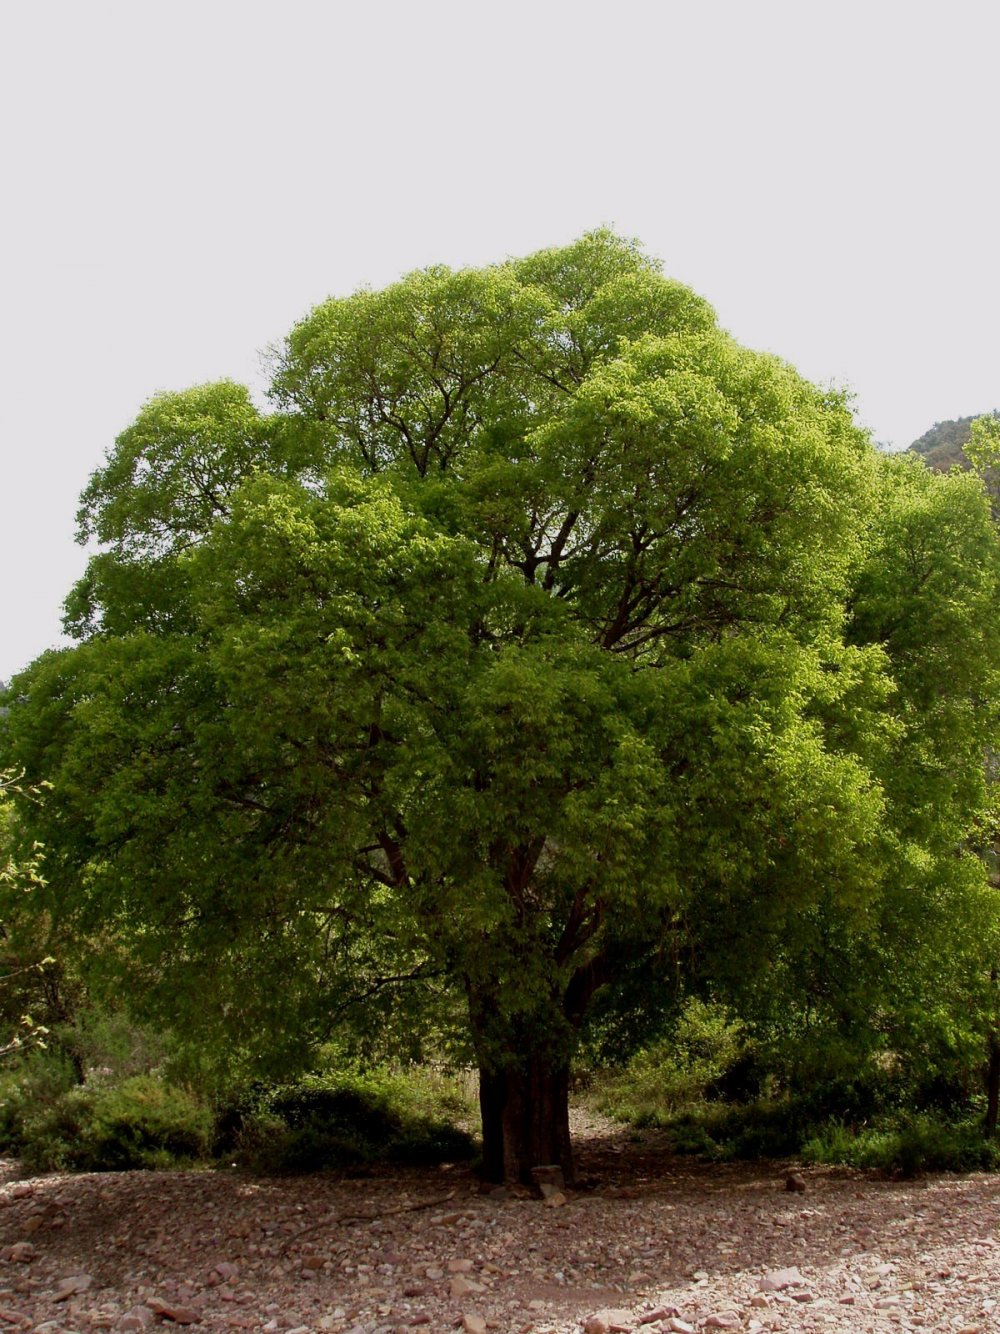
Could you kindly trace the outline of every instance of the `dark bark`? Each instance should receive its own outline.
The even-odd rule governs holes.
[[[530,1183],[532,1167],[556,1164],[561,1167],[567,1185],[573,1182],[573,1163],[568,1114],[569,1070],[567,1065],[555,1067],[542,1056],[533,1056],[516,1066],[498,1070],[480,1069],[480,1103],[483,1133],[483,1177],[489,1181]]]
[[[996,1135],[1000,1106],[1000,1030],[995,1028],[990,1032],[986,1083],[987,1105],[984,1126],[985,1135],[990,1139]],[[998,979],[998,969],[992,968],[989,981],[996,987]]]
[[[990,1038],[987,1074],[987,1106],[984,1127],[985,1134],[989,1139],[996,1135],[1000,1105],[1000,1038],[995,1032]]]

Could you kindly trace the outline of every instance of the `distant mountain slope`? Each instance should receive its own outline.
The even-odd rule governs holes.
[[[969,416],[937,423],[908,447],[910,451],[920,454],[929,468],[939,471],[946,471],[954,464],[966,470],[971,466],[964,453],[963,447],[970,438],[970,428],[975,416]]]

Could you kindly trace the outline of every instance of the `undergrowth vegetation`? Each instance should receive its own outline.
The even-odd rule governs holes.
[[[469,1159],[476,1147],[466,1128],[471,1109],[461,1080],[427,1069],[366,1071],[347,1064],[335,1065],[336,1053],[326,1053],[326,1066],[287,1083],[244,1082],[207,1097],[184,1080],[185,1058],[169,1042],[129,1025],[124,1019],[93,1014],[55,1035],[52,1046],[20,1054],[0,1071],[0,1152],[18,1155],[26,1171],[108,1171],[218,1164],[267,1173],[356,1170],[378,1161],[415,1164]]]
[[[618,1068],[591,1073],[584,1097],[593,1108],[635,1128],[659,1128],[673,1151],[717,1160],[797,1157],[810,1164],[843,1165],[905,1177],[923,1172],[993,1170],[1000,1167],[1000,1142],[984,1135],[980,1069],[967,1056],[964,1069],[956,1060],[950,1080],[941,1077],[939,1061],[932,1076],[918,1061],[910,1064],[873,1053],[864,1059],[844,1048],[831,1034],[815,1036],[809,1041],[766,1049],[720,1006],[692,1000],[683,1008],[672,1030],[644,1047]]]
[[[83,1006],[73,1022],[54,1026],[47,1047],[25,1049],[0,1066],[0,1153],[17,1155],[28,1172],[157,1169],[211,1165],[277,1175],[324,1171],[362,1173],[379,1163],[416,1165],[472,1160],[478,1153],[472,1078],[425,1064],[363,1066],[333,1045],[317,1052],[313,1070],[282,1082],[232,1072],[208,1079],[204,1053],[187,1051],[168,1036],[137,1027],[126,1015]],[[956,1068],[950,1081],[927,1077],[917,1065],[877,1058],[851,1064],[834,1042],[797,1043],[793,1062],[781,1045],[769,1047],[722,1006],[692,999],[681,1010],[673,1026],[616,1068],[593,1060],[578,1070],[578,1095],[588,1106],[638,1130],[655,1127],[672,1151],[717,1160],[796,1157],[809,1164],[829,1164],[907,1176],[926,1171],[972,1171],[1000,1169],[1000,1143],[983,1135],[981,1095],[976,1091],[975,1071]]]

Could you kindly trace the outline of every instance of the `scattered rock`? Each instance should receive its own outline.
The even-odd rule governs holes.
[[[10,1247],[8,1253],[7,1258],[16,1263],[30,1263],[36,1258],[36,1251],[34,1245],[29,1242],[18,1242]]]
[[[87,1274],[79,1274],[61,1279],[57,1282],[52,1301],[60,1302],[67,1301],[70,1297],[86,1291],[91,1287],[93,1281],[91,1276]]]
[[[799,1172],[794,1171],[787,1174],[785,1180],[784,1187],[786,1191],[791,1192],[804,1193],[807,1188],[806,1178]]]
[[[552,1193],[544,1197],[544,1204],[549,1207],[559,1207],[564,1206],[567,1202],[567,1197],[560,1191],[553,1191]]]
[[[604,1319],[596,1315],[591,1315],[585,1320],[583,1328],[585,1334],[608,1334],[608,1326]]]
[[[466,1334],[486,1334],[487,1325],[486,1321],[482,1316],[469,1312],[465,1312],[462,1317],[462,1327]]]
[[[150,1298],[147,1304],[149,1308],[156,1317],[176,1324],[185,1325],[198,1323],[201,1319],[201,1314],[192,1307],[168,1303],[160,1299]]]
[[[694,1334],[694,1326],[680,1318],[676,1317],[671,1317],[666,1323],[666,1328],[673,1334]]]
[[[138,1305],[129,1310],[119,1323],[119,1327],[123,1334],[139,1334],[151,1324],[154,1318],[152,1310],[144,1305]]]
[[[679,1310],[674,1306],[658,1307],[653,1310],[642,1315],[639,1320],[639,1325],[645,1325],[658,1322],[661,1322],[670,1318],[679,1316]]]
[[[739,1315],[733,1311],[709,1314],[704,1323],[705,1328],[712,1329],[733,1330],[742,1329],[742,1321]]]
[[[796,1267],[787,1268],[771,1271],[765,1274],[759,1285],[759,1290],[763,1292],[778,1292],[789,1288],[803,1285],[806,1281]]]
[[[0,1306],[0,1320],[4,1321],[7,1325],[12,1325],[16,1328],[30,1328],[34,1323],[33,1318],[25,1313],[14,1308],[4,1307]]]
[[[455,1298],[459,1298],[469,1295],[482,1293],[485,1289],[483,1285],[467,1278],[463,1274],[458,1274],[450,1281],[450,1295]]]
[[[565,1186],[564,1174],[561,1167],[555,1163],[551,1165],[541,1165],[531,1168],[529,1173],[531,1182],[540,1193],[545,1194],[548,1187],[550,1191],[562,1191]]]
[[[475,1266],[473,1261],[469,1259],[451,1259],[447,1261],[447,1267],[448,1271],[454,1274],[462,1274],[471,1272]]]

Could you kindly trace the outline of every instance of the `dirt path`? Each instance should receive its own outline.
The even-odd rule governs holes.
[[[317,1177],[262,1181],[224,1172],[116,1174],[19,1180],[8,1175],[0,1187],[0,1331],[131,1331],[190,1322],[195,1331],[250,1330],[370,1334],[416,1328],[516,1331],[633,1330],[682,1334],[688,1329],[859,1331],[906,1329],[982,1332],[1000,1329],[1000,1176],[942,1177],[898,1184],[827,1171],[806,1172],[806,1193],[786,1193],[783,1172],[775,1165],[708,1166],[666,1156],[654,1137],[598,1136],[599,1124],[581,1144],[581,1170],[600,1181],[594,1190],[567,1193],[565,1203],[483,1196],[465,1167],[394,1171],[354,1180]]]

